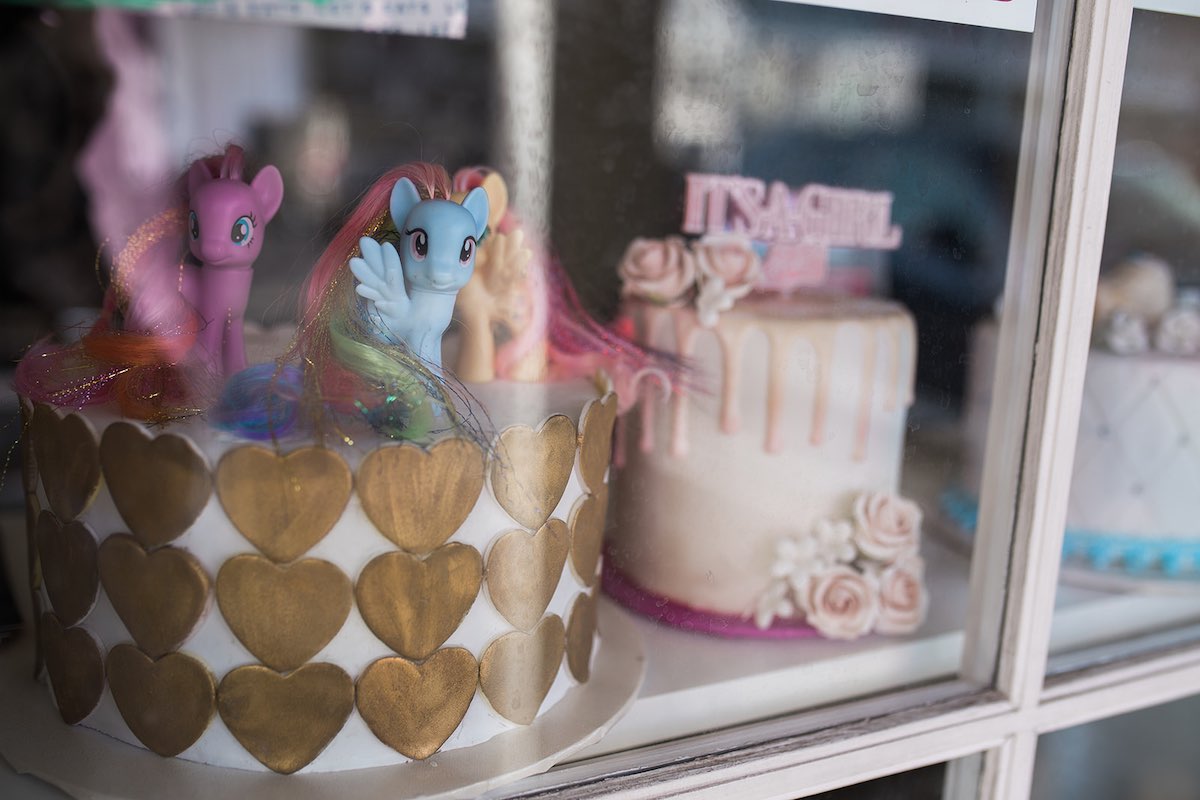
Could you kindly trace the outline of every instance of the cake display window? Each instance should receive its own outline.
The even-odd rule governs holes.
[[[45,789],[77,797],[152,797],[210,784],[231,796],[811,796],[890,776],[942,797],[1027,796],[1038,735],[1096,718],[1164,698],[1159,672],[1191,676],[1200,548],[1190,541],[1199,464],[1190,364],[1200,357],[1200,273],[1191,262],[1198,227],[1189,51],[1198,18],[1128,7],[1128,0],[917,0],[899,12],[880,0],[534,0],[115,2],[4,5],[0,33],[0,229],[5,471],[0,492],[0,744],[0,795]]]

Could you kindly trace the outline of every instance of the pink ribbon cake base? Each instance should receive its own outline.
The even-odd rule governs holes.
[[[768,640],[781,640],[818,637],[819,633],[805,622],[778,618],[768,629],[761,629],[755,625],[753,619],[727,615],[701,610],[646,590],[614,566],[611,558],[604,558],[602,574],[602,588],[613,599],[627,608],[664,625],[702,634],[730,638]]]

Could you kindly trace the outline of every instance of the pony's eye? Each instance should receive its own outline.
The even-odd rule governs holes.
[[[474,237],[467,237],[463,242],[459,255],[460,263],[464,265],[468,264],[474,255],[476,243]]]
[[[426,256],[428,252],[428,234],[422,229],[410,230],[410,246],[414,257],[418,260],[423,260]]]
[[[252,236],[253,222],[250,216],[242,216],[233,224],[230,236],[233,243],[239,246],[248,246],[252,240]]]
[[[198,218],[195,211],[189,211],[189,231],[192,239],[196,241],[199,237],[199,225]]]

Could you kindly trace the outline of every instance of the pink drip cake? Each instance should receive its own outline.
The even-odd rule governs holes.
[[[898,494],[907,414],[913,398],[916,346],[914,318],[900,305],[887,300],[839,295],[814,287],[788,294],[761,291],[772,282],[748,237],[722,235],[687,244],[680,238],[632,243],[620,268],[624,283],[624,322],[641,345],[674,355],[692,368],[691,385],[664,392],[650,380],[642,379],[636,409],[619,420],[614,522],[608,532],[605,589],[620,601],[667,624],[717,635],[763,638],[821,635],[846,640],[870,633],[908,633],[920,625],[927,605],[919,547],[921,510]]]

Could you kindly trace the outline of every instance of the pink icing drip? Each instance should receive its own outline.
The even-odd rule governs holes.
[[[857,415],[853,459],[860,462],[865,459],[867,443],[869,436],[873,398],[876,382],[875,372],[878,340],[878,326],[870,326],[865,331],[866,339],[863,362],[862,384],[860,389],[859,404]]]
[[[683,392],[675,394],[672,399],[673,412],[671,422],[670,455],[677,457],[686,456],[689,451],[689,444],[687,435],[688,421],[688,398]],[[691,358],[694,347],[695,337],[690,320],[681,314],[675,317],[675,332],[679,356],[684,359]]]
[[[784,400],[784,375],[786,367],[786,357],[785,346],[773,332],[768,337],[769,359],[766,416],[766,428],[765,449],[772,454],[783,450],[783,440],[781,428]]]
[[[727,434],[736,434],[740,429],[741,423],[738,405],[741,377],[741,353],[744,342],[740,330],[727,337],[718,337],[723,355],[723,373],[721,419],[721,430]]]
[[[641,430],[639,446],[643,453],[649,453],[654,450],[655,440],[654,432],[655,418],[654,404],[649,398],[645,398],[641,405]]]
[[[817,371],[813,407],[813,413],[810,437],[810,442],[814,445],[821,445],[824,440],[828,409],[832,355],[833,347],[832,336],[833,330],[822,330],[809,335],[809,341],[813,348],[817,363],[816,367]]]

